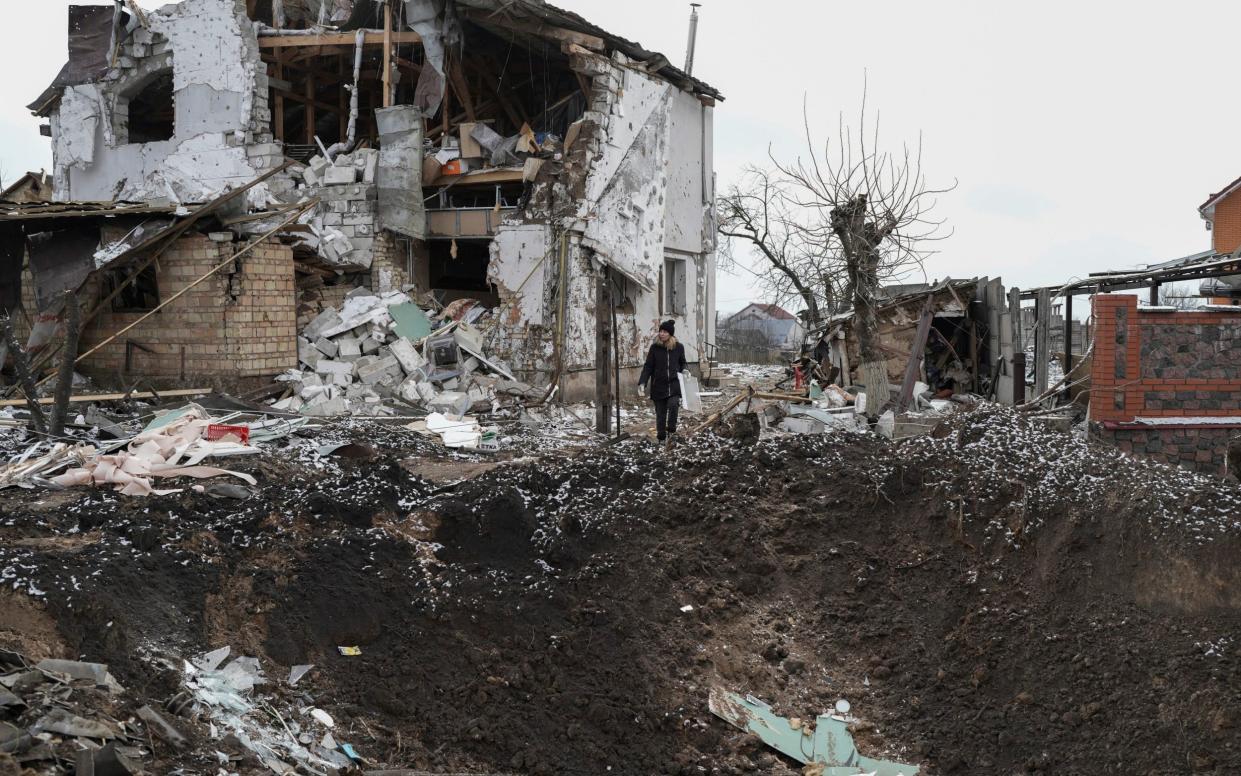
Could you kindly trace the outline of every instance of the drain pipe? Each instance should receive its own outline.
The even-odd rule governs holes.
[[[692,75],[695,51],[698,22],[698,9],[702,4],[693,2],[690,4],[692,9],[690,19],[686,60],[684,68],[686,75]]]
[[[355,35],[355,54],[352,86],[347,87],[351,91],[350,104],[350,114],[348,119],[347,136],[343,141],[335,144],[325,152],[329,162],[338,153],[351,151],[354,146],[356,138],[356,127],[359,116],[359,87],[362,61],[366,30],[360,28]]]

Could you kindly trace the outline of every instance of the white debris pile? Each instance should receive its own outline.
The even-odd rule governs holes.
[[[331,730],[336,724],[326,712],[315,708],[302,709],[300,715],[283,716],[269,703],[253,696],[255,688],[267,682],[258,659],[251,657],[238,657],[226,662],[232,649],[226,646],[183,664],[185,683],[197,708],[210,722],[213,737],[222,738],[230,735],[255,754],[265,767],[278,774],[307,773],[333,773],[355,767],[355,762],[344,752],[352,752],[352,747],[336,743]]]
[[[897,461],[909,471],[921,474],[923,487],[938,488],[958,506],[965,519],[979,513],[994,513],[987,531],[1013,544],[1026,541],[1041,525],[1041,516],[1060,510],[1081,516],[1098,513],[1127,514],[1150,523],[1159,537],[1202,543],[1241,532],[1241,490],[1222,488],[1217,478],[1140,458],[1130,457],[1115,448],[1076,438],[1003,405],[983,403],[971,412],[958,413],[946,423],[945,434],[908,440],[894,449]]]
[[[26,487],[44,486],[65,487],[88,485],[109,486],[123,494],[132,496],[163,495],[180,492],[180,488],[157,490],[153,483],[158,479],[185,477],[200,479],[229,475],[254,485],[256,480],[248,474],[201,464],[208,457],[248,454],[260,452],[236,435],[228,434],[213,438],[211,431],[220,428],[202,407],[191,404],[158,417],[134,437],[96,446],[86,444],[38,443],[0,468],[0,488],[13,486]]]
[[[379,160],[379,152],[375,149],[359,149],[350,154],[340,154],[330,160],[322,155],[316,155],[310,158],[305,166],[295,170],[294,174],[300,176],[305,185],[309,187],[332,185],[347,185],[360,182],[368,184],[375,183]]]
[[[414,407],[456,419],[473,412],[494,412],[507,400],[534,398],[540,394],[527,384],[517,380],[502,361],[487,356],[481,331],[467,320],[477,320],[485,310],[477,306],[459,320],[435,321],[405,293],[396,291],[377,294],[363,287],[348,293],[341,307],[325,309],[303,328],[299,341],[299,359],[303,371],[291,371],[280,378],[291,385],[292,395],[275,403],[275,408],[315,416],[379,416],[408,415]]]

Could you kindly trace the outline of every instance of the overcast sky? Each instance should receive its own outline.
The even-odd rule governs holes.
[[[1208,248],[1210,239],[1195,208],[1211,193],[1241,174],[1241,144],[1234,140],[1241,104],[1234,105],[1225,64],[1241,25],[1241,3],[1046,2],[1035,5],[997,2],[880,2],[703,0],[694,73],[726,95],[715,111],[715,158],[721,191],[747,163],[763,164],[769,144],[779,157],[805,153],[801,137],[803,97],[809,102],[811,123],[825,132],[836,128],[838,113],[857,114],[864,71],[869,79],[869,101],[881,114],[881,141],[895,148],[922,135],[928,183],[959,186],[941,199],[937,212],[955,232],[926,267],[934,278],[988,275],[1022,287],[1052,283],[1096,271],[1174,258]],[[24,107],[48,84],[65,59],[65,0],[8,1],[2,48],[11,67],[0,83],[0,168],[6,183],[28,169],[50,168],[48,145]],[[678,66],[684,59],[689,5],[668,0],[555,0],[609,30],[666,54]],[[751,277],[720,275],[717,306],[724,311],[739,309],[751,298]]]

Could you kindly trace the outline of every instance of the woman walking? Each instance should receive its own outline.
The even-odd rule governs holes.
[[[669,320],[660,324],[656,340],[650,347],[639,382],[641,391],[650,380],[650,397],[655,404],[657,437],[660,442],[666,441],[668,435],[676,433],[678,413],[682,395],[678,376],[687,366],[684,347],[676,341],[674,321]]]

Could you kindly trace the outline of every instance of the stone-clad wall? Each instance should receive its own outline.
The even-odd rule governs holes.
[[[1095,332],[1090,411],[1092,433],[1124,450],[1206,472],[1221,473],[1229,443],[1241,437],[1241,310],[1154,311],[1139,309],[1136,296],[1108,295],[1093,297]]]
[[[1123,451],[1209,473],[1221,473],[1220,451],[1225,451],[1230,441],[1241,434],[1241,429],[1225,428],[1182,428],[1160,429],[1116,428],[1109,430],[1109,440]]]
[[[1204,315],[1199,313],[1173,314],[1146,314],[1139,322],[1142,327],[1140,349],[1142,377],[1166,379],[1236,379],[1241,373],[1241,326],[1220,324],[1220,313],[1207,313],[1210,323],[1182,323],[1183,315]]]

